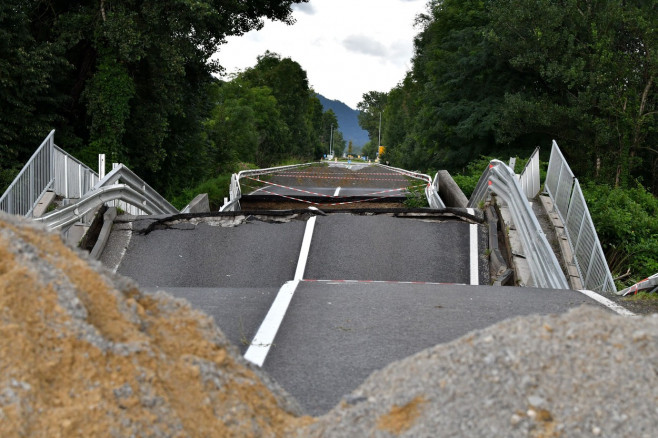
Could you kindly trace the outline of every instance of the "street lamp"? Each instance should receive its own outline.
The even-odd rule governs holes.
[[[333,154],[333,123],[331,126],[330,144],[330,156],[334,155]]]

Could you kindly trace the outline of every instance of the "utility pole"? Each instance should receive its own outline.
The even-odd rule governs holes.
[[[382,112],[380,112],[379,129],[379,135],[378,146],[381,146],[381,132],[382,116]]]
[[[330,155],[333,155],[333,151],[332,153],[333,147],[333,123],[331,126],[330,143]]]

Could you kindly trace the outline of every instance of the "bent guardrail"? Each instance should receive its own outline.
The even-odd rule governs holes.
[[[507,204],[513,221],[519,232],[520,239],[525,251],[525,256],[529,267],[533,285],[537,287],[557,289],[569,289],[568,283],[556,257],[545,236],[528,202],[517,178],[512,170],[500,160],[493,160],[483,174],[469,202],[469,208],[475,206],[486,199],[489,192],[493,192]]]
[[[239,209],[239,201],[242,196],[240,184],[240,179],[249,176],[257,176],[269,174],[277,172],[281,170],[297,168],[309,165],[313,163],[307,163],[303,164],[299,164],[259,169],[248,170],[244,170],[232,175],[229,193],[229,200],[220,208],[219,212],[230,211],[234,211]]]
[[[137,206],[147,214],[167,214],[176,212],[178,211],[164,211],[149,201],[148,197],[129,186],[125,184],[117,184],[104,187],[102,187],[87,194],[74,204],[34,220],[44,224],[51,229],[64,230],[80,220],[100,206],[108,202],[119,200]]]
[[[431,209],[441,209],[446,208],[444,203],[439,194],[439,183],[438,178],[432,179],[429,175],[421,173],[393,167],[379,163],[374,164],[376,165],[413,178],[421,180],[427,183],[424,192]]]
[[[129,187],[142,196],[146,204],[139,205],[131,204],[141,209],[149,214],[175,214],[180,212],[154,189],[123,164],[119,164],[100,181],[93,187],[92,192],[114,184],[121,183]],[[142,205],[147,205],[149,210],[142,208]],[[154,210],[158,213],[149,213]]]

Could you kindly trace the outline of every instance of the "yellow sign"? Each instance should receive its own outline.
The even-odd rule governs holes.
[[[385,152],[385,146],[379,146],[379,155],[383,155]]]

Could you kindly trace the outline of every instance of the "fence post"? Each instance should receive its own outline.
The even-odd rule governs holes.
[[[65,198],[69,199],[69,192],[68,165],[68,158],[65,154],[64,157],[64,192]]]
[[[105,176],[105,154],[99,154],[99,159],[98,163],[99,169],[98,175],[99,173],[99,179],[102,180]]]

